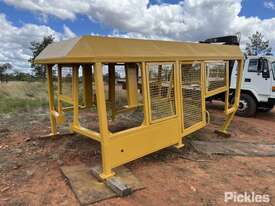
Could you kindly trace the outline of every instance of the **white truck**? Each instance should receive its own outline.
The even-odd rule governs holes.
[[[238,110],[237,114],[241,116],[248,117],[254,116],[257,111],[267,112],[271,110],[275,103],[275,57],[271,56],[264,56],[260,57],[252,56],[248,56],[245,60],[242,81],[240,101]],[[230,89],[232,92],[232,98],[235,90],[236,81],[237,67],[235,64],[231,73],[230,84]]]
[[[275,103],[275,57],[271,56],[249,56],[245,58],[244,67],[242,79],[241,92],[239,107],[237,113],[237,115],[245,117],[250,117],[255,115],[257,111],[266,112],[271,111]],[[239,40],[237,36],[225,36],[223,37],[219,37],[208,39],[204,41],[201,41],[201,43],[219,44],[234,45],[239,46]],[[230,61],[229,67],[230,71],[230,101],[234,102],[234,95],[236,87],[237,69],[237,65],[235,61]],[[224,93],[216,96],[212,97],[208,100],[218,99],[216,100],[224,100]]]

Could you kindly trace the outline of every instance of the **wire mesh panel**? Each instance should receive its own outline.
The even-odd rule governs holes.
[[[207,81],[207,85],[208,91],[212,91],[216,89],[224,87],[226,84],[226,63],[224,62],[212,62],[206,64],[206,69],[207,75],[206,73]]]
[[[151,63],[148,65],[149,79],[149,91],[151,106],[151,120],[156,120],[172,116],[176,114],[175,107],[174,83],[174,64],[163,64]]]
[[[202,112],[201,81],[201,65],[199,64],[182,64],[181,67],[182,80],[181,84],[182,89],[183,105],[184,127],[185,129],[190,127],[202,121]]]

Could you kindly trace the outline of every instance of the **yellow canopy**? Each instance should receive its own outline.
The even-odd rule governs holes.
[[[35,63],[42,64],[69,63],[114,62],[130,62],[153,61],[163,61],[186,60],[218,60],[239,59],[243,59],[243,54],[238,46],[221,45],[215,44],[191,43],[171,41],[144,40],[121,38],[116,38],[93,36],[84,36],[77,38],[53,43],[46,47],[35,60]]]

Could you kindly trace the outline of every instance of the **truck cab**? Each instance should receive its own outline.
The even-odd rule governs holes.
[[[245,117],[250,117],[255,115],[257,111],[267,112],[271,110],[275,103],[275,57],[271,56],[246,56],[245,59],[243,74],[242,79],[241,91],[239,107],[237,113],[237,115]],[[231,45],[240,46],[240,40],[238,36],[234,35],[229,36],[225,36],[212,38],[201,41],[199,43],[214,44],[218,44]],[[230,60],[229,64],[230,76],[230,100],[234,103],[234,96],[236,87],[237,75],[237,70],[238,66],[236,62]],[[224,101],[225,97],[225,94],[220,94],[207,99],[210,100],[219,100]]]
[[[257,111],[267,112],[271,110],[275,103],[275,57],[271,56],[264,56],[260,57],[254,56],[248,56],[245,61],[242,80],[241,93],[239,107],[237,114],[240,116],[249,117],[254,116]],[[237,66],[238,65],[234,64],[231,74],[230,83],[230,88],[233,95],[235,89],[237,73]]]

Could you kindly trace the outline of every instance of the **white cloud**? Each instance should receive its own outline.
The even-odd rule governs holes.
[[[64,35],[63,39],[68,39],[76,37],[76,35],[70,28],[65,25],[63,25]]]
[[[25,9],[37,12],[38,14],[42,13],[45,15],[52,15],[57,17],[61,19],[70,19],[72,20],[76,18],[76,14],[79,13],[85,12],[89,7],[89,1],[85,0],[32,0],[4,0],[5,3],[16,6],[16,7]]]
[[[15,69],[19,69],[29,71],[30,66],[27,60],[30,58],[31,52],[29,48],[31,41],[35,41],[42,40],[45,35],[51,35],[55,36],[56,40],[64,39],[73,37],[75,35],[68,27],[64,25],[64,34],[54,31],[50,27],[41,25],[30,24],[26,24],[21,27],[17,27],[7,20],[5,15],[0,13],[0,55],[0,64],[9,62],[13,65]]]
[[[233,34],[240,32],[242,37],[242,46],[248,40],[248,36],[257,31],[262,32],[267,39],[270,40],[271,45],[275,50],[275,18],[262,20],[257,17],[248,17],[240,16],[241,6],[242,0],[185,0],[176,4],[160,3],[152,5],[148,0],[68,0],[64,1],[56,0],[3,0],[7,3],[16,7],[33,11],[45,18],[49,15],[62,19],[68,19],[73,20],[77,18],[77,15],[87,15],[92,21],[96,21],[113,28],[112,36],[118,36],[138,38],[169,39],[189,41],[195,41],[204,39],[215,36]],[[68,38],[75,36],[65,25],[63,37]],[[22,32],[29,29],[27,24],[21,28],[15,28],[9,24],[13,30],[18,30]],[[265,5],[272,9],[273,5],[271,0],[266,0]],[[49,27],[40,27],[38,28],[43,28],[43,32],[50,32]],[[22,55],[28,54],[26,50],[22,50]],[[31,40],[39,37],[28,36]],[[31,31],[28,35],[34,35]],[[21,45],[23,41],[19,39]],[[90,31],[93,32],[93,27]]]
[[[270,9],[275,10],[275,3],[272,1],[265,1],[264,4],[265,7]]]
[[[45,15],[52,15],[62,19],[75,19],[77,14],[86,14],[90,19],[98,21],[113,28],[119,32],[137,34],[137,36],[154,37],[187,40],[197,40],[216,34],[224,34],[230,24],[241,10],[240,0],[187,0],[174,4],[167,4],[149,5],[149,0],[68,0],[64,1],[52,0],[45,1],[29,0],[22,1],[20,0],[5,0],[5,2],[18,7],[34,11],[38,11]]]
[[[87,15],[93,21],[98,21],[113,28],[115,35],[148,38],[174,39],[179,40],[202,40],[209,37],[220,35],[233,34],[241,31],[244,41],[251,34],[257,30],[263,32],[266,37],[270,39],[275,48],[275,36],[273,35],[275,28],[274,24],[275,18],[265,20],[261,20],[256,17],[243,17],[239,16],[241,9],[241,4],[242,0],[185,0],[175,4],[162,3],[151,5],[148,0],[68,0],[64,1],[56,0],[39,1],[35,0],[3,0],[9,4],[21,8],[30,10],[40,12],[44,15],[52,15],[61,19],[75,19],[78,14]],[[264,4],[270,8],[273,8],[274,4],[272,1],[268,0]]]
[[[177,40],[194,41],[202,40],[214,36],[234,34],[240,32],[242,39],[242,48],[250,35],[258,31],[262,32],[266,38],[270,40],[271,45],[275,48],[275,18],[262,20],[257,17],[249,17],[239,16],[241,9],[241,0],[187,0],[174,4],[169,4],[149,5],[149,0],[134,0],[130,1],[124,0],[111,2],[108,0],[94,0],[90,7],[88,15],[97,20],[107,25],[112,26],[115,30],[114,36],[118,36],[144,38],[173,39]]]

